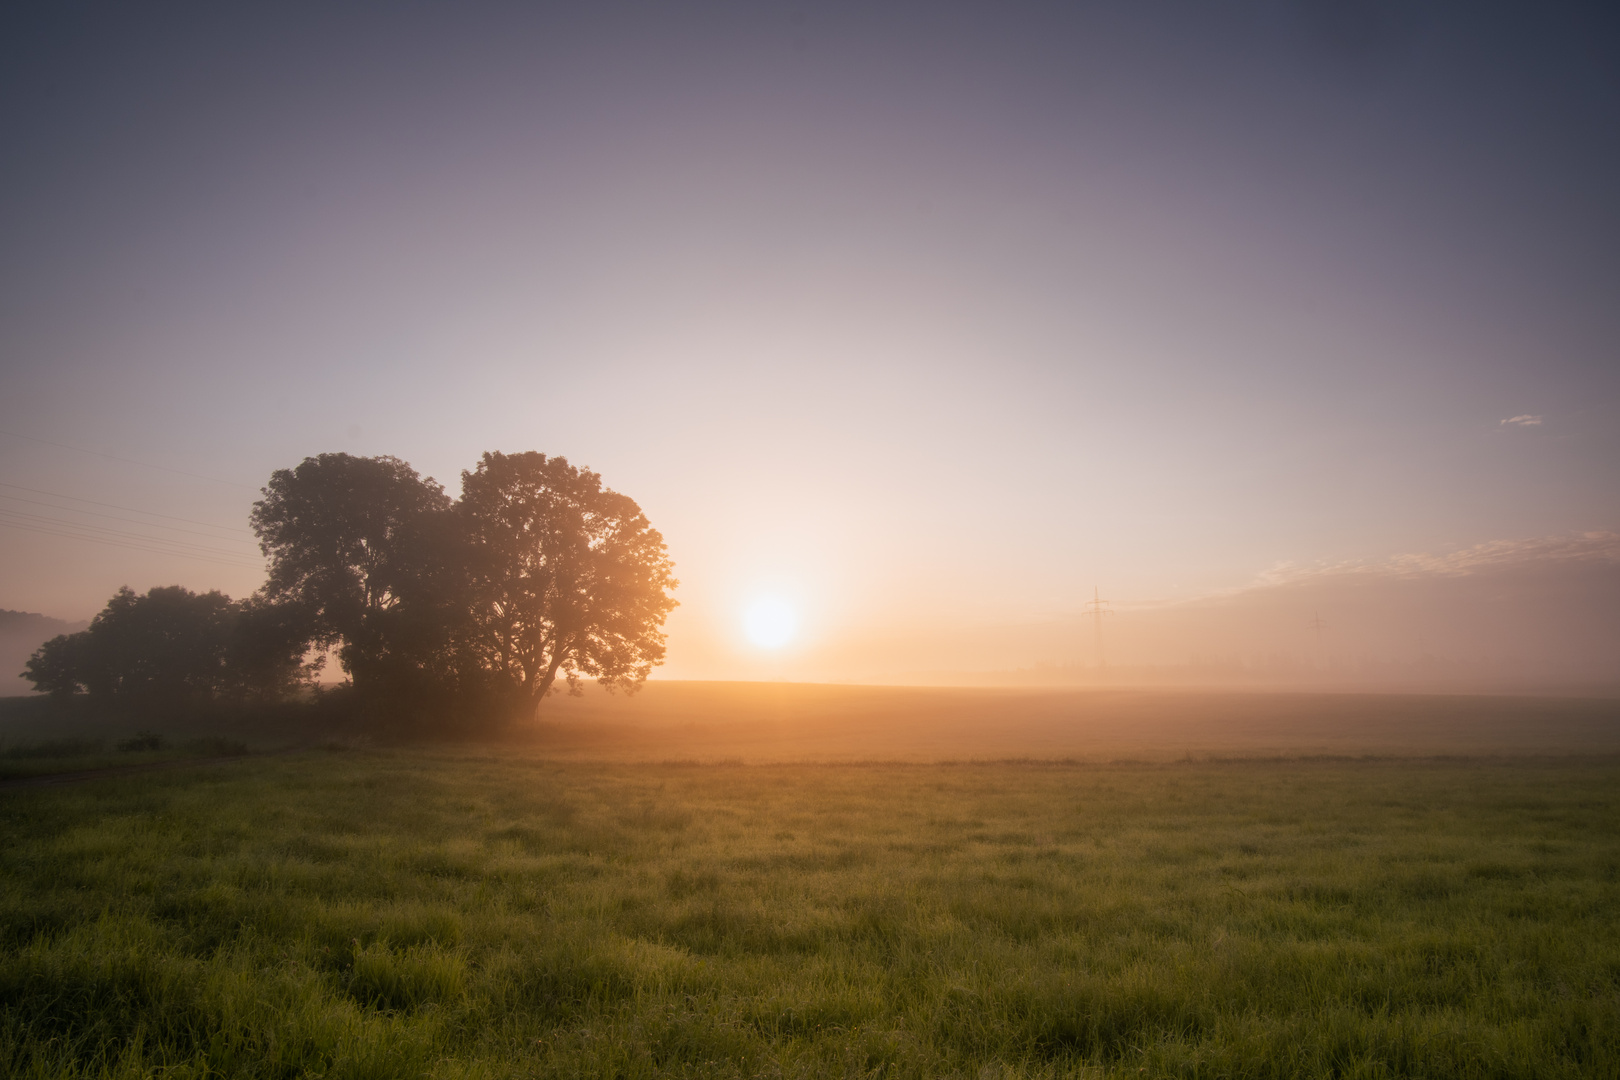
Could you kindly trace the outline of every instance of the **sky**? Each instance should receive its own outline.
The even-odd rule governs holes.
[[[1413,5],[1372,1],[1331,4],[518,4],[5,5],[0,33],[0,608],[88,619],[121,584],[253,592],[264,572],[246,517],[269,472],[325,451],[401,456],[454,493],[483,450],[539,450],[590,468],[639,503],[666,538],[680,578],[666,676],[867,680],[1092,660],[1081,606],[1098,589],[1121,613],[1198,602],[1306,571],[1514,544],[1529,555],[1620,527],[1620,20],[1611,4]],[[1302,609],[1288,631],[1301,655],[1316,646]],[[788,614],[755,638],[761,603]]]

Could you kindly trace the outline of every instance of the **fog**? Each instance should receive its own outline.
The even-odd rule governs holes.
[[[1085,615],[1080,595],[1070,598],[1071,613],[1048,621],[949,627],[905,637],[872,635],[840,648],[805,654],[798,672],[836,680],[929,684],[1186,685],[1487,691],[1550,689],[1570,691],[1620,689],[1620,535],[1597,533],[1528,541],[1488,543],[1449,553],[1309,567],[1278,567],[1250,586],[1183,602],[1145,603],[1104,594],[1104,615]]]
[[[247,515],[271,473],[323,452],[398,456],[451,490],[484,451],[560,454],[635,500],[667,542],[680,582],[662,678],[902,682],[1148,682],[1346,686],[1574,686],[1614,680],[1613,543],[1620,518],[1620,32],[1607,7],[1255,3],[1220,6],[1060,5],[296,6],[6,5],[0,25],[0,608],[87,620],[122,586],[251,594],[265,578]],[[790,611],[794,634],[751,642],[746,613],[773,602]],[[1110,600],[1100,664],[1083,601]]]

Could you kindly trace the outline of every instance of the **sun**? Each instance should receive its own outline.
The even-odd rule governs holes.
[[[747,609],[744,615],[744,626],[747,637],[756,646],[767,649],[777,649],[787,644],[793,637],[798,627],[797,613],[790,605],[776,597],[763,597],[754,601]]]

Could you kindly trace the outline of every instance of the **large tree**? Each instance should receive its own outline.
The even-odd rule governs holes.
[[[252,512],[251,523],[271,564],[262,596],[273,605],[285,605],[308,618],[307,639],[316,644],[337,647],[340,661],[364,696],[400,699],[443,688],[454,660],[455,630],[461,621],[460,573],[450,500],[441,486],[393,456],[366,458],[331,452],[306,459],[295,468],[275,471]]]
[[[531,715],[561,676],[572,692],[582,677],[592,677],[609,689],[635,690],[664,656],[663,620],[677,604],[669,594],[676,585],[665,543],[632,499],[603,487],[599,475],[570,465],[564,458],[530,452],[513,454],[485,453],[474,471],[462,473],[463,495],[457,508],[465,539],[475,649],[479,664],[505,682]]]

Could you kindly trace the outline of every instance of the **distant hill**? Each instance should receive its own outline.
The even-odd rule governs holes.
[[[865,637],[850,642],[826,664],[830,680],[974,684],[1251,686],[1355,690],[1620,692],[1620,533],[1588,533],[1485,543],[1453,552],[1278,569],[1240,589],[1176,603],[1134,603],[1120,595],[1102,626],[1106,668],[1097,666],[1093,624],[1078,610],[1085,594],[1072,597],[1067,618],[998,625],[943,625],[932,633]]]
[[[1248,588],[1180,604],[1122,610],[1106,627],[1112,664],[1160,669],[1152,674],[1166,680],[1371,688],[1491,691],[1520,688],[1614,689],[1620,682],[1620,534],[1590,533],[1489,543],[1450,553],[1280,570]]]
[[[88,623],[84,621],[70,622],[35,613],[0,609],[0,697],[32,693],[33,685],[20,676],[28,659],[44,641],[61,634],[76,632],[86,628]]]
[[[1450,686],[1484,689],[1510,685],[1611,685],[1620,679],[1620,534],[1588,533],[1580,535],[1488,543],[1440,556],[1414,555],[1379,561],[1283,570],[1256,586],[1226,595],[1160,609],[1121,613],[1117,639],[1121,660],[1151,663],[1160,658],[1214,668],[1240,669],[1265,680]],[[1310,628],[1319,616],[1322,630]]]

